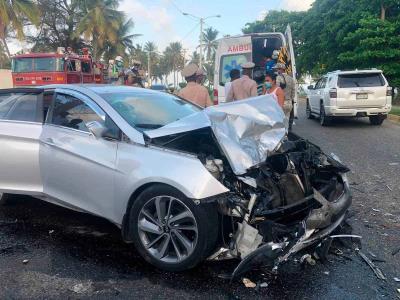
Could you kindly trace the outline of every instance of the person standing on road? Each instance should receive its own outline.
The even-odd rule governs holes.
[[[285,95],[283,90],[277,84],[277,75],[275,74],[268,74],[265,76],[264,93],[264,94],[269,95],[270,95],[275,99],[282,109],[284,108],[285,99]]]
[[[207,88],[197,83],[197,72],[200,68],[195,64],[191,63],[184,68],[181,73],[187,82],[187,86],[179,91],[178,96],[196,104],[204,108],[213,105],[208,92]]]
[[[281,63],[277,63],[274,68],[277,72],[278,77],[277,78],[277,85],[281,87],[284,91],[285,97],[285,102],[283,108],[285,115],[289,117],[289,121],[288,130],[291,131],[292,129],[294,118],[294,109],[295,89],[296,89],[294,80],[291,76],[286,73],[286,68],[285,64]]]
[[[252,61],[242,65],[242,77],[232,82],[231,87],[228,94],[226,98],[227,102],[235,101],[257,96],[257,83],[252,79],[252,72],[255,65]]]
[[[230,72],[230,81],[226,82],[224,87],[225,89],[225,95],[227,96],[231,88],[232,82],[240,78],[240,71],[237,69],[232,69]]]

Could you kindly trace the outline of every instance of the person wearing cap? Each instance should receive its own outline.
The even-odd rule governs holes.
[[[184,68],[181,73],[187,82],[187,86],[179,91],[178,96],[187,100],[204,108],[212,105],[212,102],[210,98],[208,90],[203,86],[197,83],[197,80],[199,68],[196,64],[191,63]]]
[[[198,68],[198,70],[196,72],[196,77],[197,75],[196,81],[198,84],[203,85],[206,78],[206,74],[204,70],[200,68]]]
[[[252,61],[242,65],[242,74],[241,78],[236,80],[232,82],[231,87],[226,98],[227,102],[235,101],[257,96],[257,83],[252,79],[252,72],[255,65]]]
[[[294,80],[291,76],[286,73],[286,65],[282,63],[277,63],[274,68],[278,76],[277,79],[277,85],[281,87],[284,91],[285,95],[285,101],[283,109],[286,116],[289,116],[289,123],[288,128],[291,132],[294,118],[294,109],[293,111],[296,88]]]

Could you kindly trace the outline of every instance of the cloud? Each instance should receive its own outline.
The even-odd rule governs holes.
[[[283,0],[281,5],[282,9],[283,9],[291,11],[304,11],[309,9],[314,1],[315,0]]]
[[[174,19],[168,11],[165,5],[147,4],[149,3],[144,4],[138,0],[124,0],[120,5],[119,9],[125,13],[129,17],[133,19],[137,28],[146,28],[155,36],[160,37],[162,43],[163,39],[167,39],[176,34],[176,33],[173,27],[173,23]],[[139,29],[136,29],[135,32],[145,34],[149,32],[139,32]],[[150,41],[154,37],[147,36]]]

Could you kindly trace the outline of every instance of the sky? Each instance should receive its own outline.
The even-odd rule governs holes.
[[[263,19],[268,10],[288,10],[292,11],[307,10],[314,0],[200,0],[196,1],[188,0],[122,0],[119,9],[134,21],[135,25],[131,33],[143,34],[134,40],[134,44],[143,44],[147,41],[151,41],[157,44],[160,53],[170,42],[181,41],[189,56],[194,51],[199,43],[199,35],[200,31],[198,19],[181,14],[185,12],[200,17],[206,17],[216,15],[221,15],[221,18],[210,18],[205,21],[205,27],[212,27],[218,30],[220,33],[219,37],[228,34],[232,35],[239,34],[247,22],[252,22],[258,19]],[[10,46],[12,54],[20,50],[23,44],[14,42]]]
[[[197,47],[199,39],[200,28],[198,19],[190,16],[184,16],[183,12],[191,14],[200,17],[206,17],[216,15],[221,15],[221,18],[210,18],[205,21],[205,27],[212,27],[216,29],[220,32],[220,37],[227,34],[233,35],[241,33],[241,30],[247,22],[251,22],[258,19],[263,19],[268,10],[288,10],[292,11],[307,10],[314,0],[200,0],[196,1],[186,0],[123,0],[120,6],[120,10],[124,11],[127,16],[132,18],[135,24],[134,33],[143,34],[133,42],[143,44],[147,41],[151,41],[157,43],[160,52],[171,42],[180,40],[189,54]]]

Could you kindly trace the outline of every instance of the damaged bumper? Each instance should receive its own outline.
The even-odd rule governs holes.
[[[292,240],[288,239],[279,243],[272,242],[261,244],[253,251],[244,256],[239,264],[232,273],[231,280],[235,279],[240,275],[260,265],[268,267],[276,271],[281,263],[285,262],[293,255],[306,248],[318,245],[322,241],[331,235],[339,225],[343,222],[346,212],[351,205],[352,201],[352,195],[345,175],[343,175],[343,191],[337,198],[329,200],[324,197],[320,191],[314,190],[314,194],[306,198],[303,202],[315,201],[319,203],[321,207],[311,210],[308,216],[299,224],[298,229],[295,233],[296,238]]]

